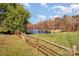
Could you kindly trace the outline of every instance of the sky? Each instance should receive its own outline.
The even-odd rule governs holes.
[[[29,21],[34,24],[39,22],[42,21],[48,20],[55,17],[63,17],[65,15],[70,16],[75,15],[79,15],[79,4],[71,3],[24,3],[23,6],[24,4],[24,8],[29,10],[31,14],[30,20]]]

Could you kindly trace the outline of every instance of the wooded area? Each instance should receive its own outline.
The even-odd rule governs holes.
[[[50,29],[48,30],[62,30],[64,32],[68,32],[79,31],[79,15],[72,16],[68,16],[64,15],[64,17],[60,18],[62,17],[56,17],[42,22],[42,21],[38,23],[35,24],[29,23],[26,25],[27,29],[35,29],[46,30]]]

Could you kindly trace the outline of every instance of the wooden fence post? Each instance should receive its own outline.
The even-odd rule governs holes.
[[[25,41],[25,33],[22,33],[20,34],[23,41]]]
[[[74,56],[76,56],[76,45],[73,45],[72,49],[73,55]]]
[[[76,56],[76,51],[77,53],[76,46],[77,45],[73,45],[72,48],[69,49],[70,56]]]

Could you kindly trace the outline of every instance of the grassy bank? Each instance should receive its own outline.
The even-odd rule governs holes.
[[[34,48],[19,38],[17,36],[13,35],[6,35],[0,34],[0,56],[34,56],[38,55],[38,53],[37,49],[35,48]],[[70,48],[74,45],[78,46],[77,47],[78,52],[79,50],[79,46],[78,48],[79,44],[79,32],[63,32],[59,33],[47,34],[30,34],[31,36],[35,36],[39,38],[44,38],[42,39],[46,40],[50,42],[53,42],[66,47]],[[53,49],[58,52],[64,55],[68,55],[68,52],[65,51],[51,45],[51,46],[48,44],[41,41],[39,41],[40,43],[52,49]],[[32,38],[29,39],[28,37],[28,39],[34,41],[32,42],[36,41]],[[39,55],[42,56],[43,54],[42,55],[39,51],[40,54]]]
[[[32,36],[36,36],[40,38],[44,38],[44,39],[49,41],[52,42],[59,44],[63,46],[71,48],[73,45],[76,45],[78,50],[79,50],[79,46],[78,48],[79,44],[79,32],[62,32],[60,33],[47,34],[32,34]]]

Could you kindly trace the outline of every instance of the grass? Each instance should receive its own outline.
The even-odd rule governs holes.
[[[57,43],[58,44],[63,45],[67,47],[71,47],[73,45],[79,45],[79,32],[62,32],[60,33],[48,34],[32,34],[32,36],[36,36],[40,38],[40,37],[45,39],[46,40],[50,41],[51,42]]]
[[[18,36],[12,35],[6,35],[0,34],[0,56],[31,56],[35,55],[34,48],[29,45],[25,42],[17,37]]]
[[[0,34],[0,56],[39,56],[37,55],[38,53],[38,52],[36,48],[34,48],[19,38],[17,36],[13,35],[6,35]],[[77,47],[78,52],[79,50],[79,46],[78,48],[79,44],[79,32],[60,32],[60,33],[46,34],[31,34],[29,35],[36,36],[39,38],[43,38],[44,40],[48,40],[47,41],[56,43],[66,47],[70,48],[74,45],[78,46]],[[47,46],[52,49],[56,50],[58,52],[63,54],[64,55],[68,55],[67,52],[64,51],[56,47],[52,46],[50,46],[50,45],[40,41],[41,43]],[[43,56],[43,54],[39,52],[39,55],[42,56]],[[32,39],[28,39],[31,40],[34,42],[34,40]]]
[[[66,47],[70,48],[74,45],[78,46],[77,47],[78,52],[79,50],[79,32],[61,32],[59,33],[47,34],[32,34],[32,36],[37,36],[39,38],[44,38],[42,39],[46,40],[50,42],[53,42]],[[54,48],[55,50],[62,51],[60,49]],[[50,45],[44,43],[45,45],[49,47]],[[51,46],[50,48],[52,48]],[[65,56],[65,53],[64,54]]]

